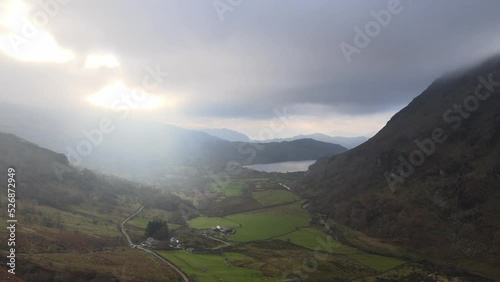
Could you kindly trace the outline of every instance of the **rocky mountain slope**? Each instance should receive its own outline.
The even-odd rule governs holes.
[[[392,118],[382,130],[367,142],[343,154],[316,163],[301,183],[301,194],[310,199],[312,208],[326,214],[336,222],[359,230],[367,234],[422,252],[452,258],[464,257],[477,259],[496,258],[497,267],[500,247],[500,57],[494,57],[474,67],[443,76],[432,83],[426,90]]]

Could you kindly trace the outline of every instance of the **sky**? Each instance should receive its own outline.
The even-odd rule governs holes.
[[[335,136],[371,136],[383,127],[392,115],[404,107],[441,75],[500,52],[500,16],[500,2],[493,0],[476,1],[382,0],[378,1],[214,0],[155,0],[143,1],[121,0],[0,0],[0,103],[30,107],[59,116],[60,120],[71,120],[70,116],[85,119],[87,115],[103,114],[127,107],[135,116],[190,128],[228,128],[242,132],[255,139],[279,138],[318,132]]]

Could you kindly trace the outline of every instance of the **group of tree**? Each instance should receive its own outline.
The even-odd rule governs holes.
[[[145,237],[151,237],[157,240],[164,240],[169,238],[169,232],[167,224],[165,221],[157,219],[153,219],[155,220],[149,221],[145,231]]]

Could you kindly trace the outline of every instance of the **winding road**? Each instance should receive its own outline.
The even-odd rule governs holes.
[[[129,244],[130,245],[136,248],[144,251],[153,255],[169,266],[181,276],[184,282],[189,282],[189,280],[186,274],[180,269],[172,263],[154,251],[149,249],[147,249],[139,245],[134,245],[126,231],[125,224],[130,220],[142,211],[144,207],[144,205],[142,205],[137,211],[121,222],[120,227],[121,231],[126,238]]]

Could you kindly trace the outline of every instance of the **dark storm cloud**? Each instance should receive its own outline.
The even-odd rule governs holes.
[[[352,62],[348,63],[340,48],[342,42],[354,45],[355,26],[363,30],[366,24],[374,19],[371,12],[386,9],[390,0],[370,1],[254,1],[246,0],[225,14],[222,22],[211,1],[118,1],[74,1],[66,5],[59,15],[52,19],[48,27],[60,44],[83,56],[92,53],[113,53],[119,58],[122,66],[119,75],[132,84],[140,82],[144,65],[157,65],[170,74],[168,82],[161,85],[163,92],[178,96],[183,102],[180,111],[190,116],[213,117],[264,118],[272,116],[273,108],[316,109],[305,105],[319,105],[338,114],[357,115],[380,113],[403,106],[420,93],[436,78],[445,72],[499,52],[500,42],[497,33],[500,28],[500,2],[492,0],[484,1],[418,1],[400,0],[402,11],[392,16],[391,20],[361,53],[352,55]],[[72,81],[72,87],[89,85],[87,80]],[[297,111],[302,114],[317,115],[317,112]],[[35,90],[23,95],[39,95]]]

